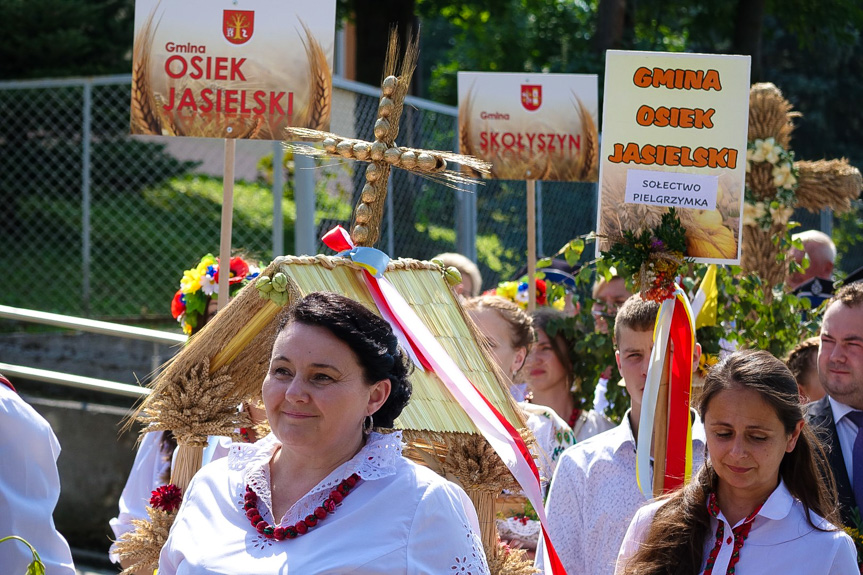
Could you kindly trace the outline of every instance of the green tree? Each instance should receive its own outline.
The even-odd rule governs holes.
[[[3,16],[0,23],[0,80],[126,73],[130,72],[134,16],[134,0],[5,0],[3,4]]]

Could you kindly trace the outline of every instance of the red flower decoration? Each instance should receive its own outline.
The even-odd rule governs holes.
[[[177,319],[186,309],[186,305],[182,298],[183,298],[183,295],[179,289],[175,295],[172,301],[171,306],[171,312],[174,319]]]
[[[249,265],[240,257],[234,257],[230,259],[229,272],[230,273],[229,280],[229,285],[238,283],[244,280],[249,273]],[[219,281],[219,274],[220,266],[217,266],[215,276],[214,274],[214,280],[217,284]]]
[[[151,493],[150,506],[156,509],[160,509],[167,512],[172,512],[179,508],[182,500],[182,494],[180,488],[173,484],[170,484],[159,487]]]
[[[545,281],[541,279],[536,279],[536,301],[537,305],[546,305],[546,297],[547,287]]]

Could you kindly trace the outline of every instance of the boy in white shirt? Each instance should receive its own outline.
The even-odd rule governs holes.
[[[618,551],[632,517],[646,501],[638,487],[636,479],[636,448],[642,399],[653,341],[653,329],[659,309],[659,303],[644,300],[637,294],[627,299],[617,314],[614,331],[617,364],[624,381],[631,404],[620,425],[569,448],[562,454],[552,480],[546,506],[549,535],[567,572],[582,575],[606,575],[614,571]],[[693,426],[693,472],[701,467],[704,451],[704,432],[699,420]],[[700,345],[695,345],[693,367],[697,367],[701,352]],[[542,552],[537,551],[537,566],[542,567]]]

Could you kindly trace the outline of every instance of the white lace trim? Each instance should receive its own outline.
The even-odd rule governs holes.
[[[387,434],[372,432],[369,436],[364,447],[351,459],[337,468],[295,503],[278,522],[273,518],[269,463],[279,444],[273,433],[253,444],[233,444],[228,456],[228,469],[244,471],[241,490],[245,492],[245,485],[250,486],[257,495],[264,509],[258,508],[264,518],[272,524],[293,524],[309,515],[322,501],[321,493],[331,490],[347,477],[356,472],[364,481],[380,479],[395,474],[397,463],[401,460],[402,446],[402,433],[398,431]],[[240,493],[238,498],[242,500],[244,494]]]

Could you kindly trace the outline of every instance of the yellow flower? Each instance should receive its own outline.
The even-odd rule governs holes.
[[[506,298],[512,300],[510,301],[515,301],[517,295],[518,287],[517,282],[503,282],[497,287],[496,292],[498,295]]]
[[[201,275],[205,274],[209,266],[218,264],[216,258],[212,254],[208,254],[202,258],[196,269]]]
[[[180,283],[180,288],[182,293],[193,293],[201,289],[201,281],[203,274],[206,270],[204,267],[204,272],[200,271],[199,268],[190,269],[185,271]]]

